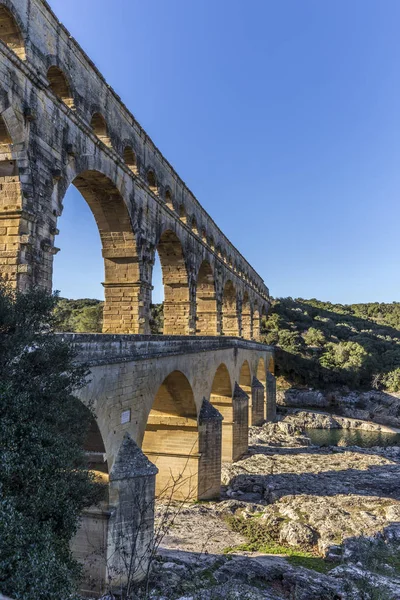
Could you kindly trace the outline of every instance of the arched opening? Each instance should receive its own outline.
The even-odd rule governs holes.
[[[157,249],[162,269],[162,274],[164,290],[164,325],[163,330],[166,335],[189,335],[190,305],[189,288],[187,271],[181,242],[174,232],[170,231],[165,231],[160,238]]]
[[[99,139],[101,141],[107,146],[111,148],[112,147],[111,140],[108,133],[108,128],[105,120],[103,116],[99,113],[95,113],[92,117],[91,122],[91,127],[94,133]]]
[[[239,328],[237,306],[236,291],[231,281],[228,281],[225,286],[223,293],[222,316],[222,333],[227,336],[233,336],[237,337],[239,334]]]
[[[135,153],[131,147],[127,146],[124,150],[123,159],[125,163],[134,174],[138,174],[137,162],[137,158]]]
[[[256,342],[260,340],[260,314],[257,306],[255,306],[253,314],[253,338]]]
[[[29,233],[31,224],[21,217],[22,203],[22,195],[17,163],[13,156],[13,148],[12,139],[4,120],[0,115],[0,176],[1,180],[0,193],[0,214],[2,218],[0,232],[0,243],[3,250],[0,257],[0,271],[4,280],[16,287],[23,276],[18,269],[17,263],[19,262],[21,246],[21,233]]]
[[[197,225],[197,222],[194,216],[191,221],[191,228],[194,234],[198,235],[199,233]]]
[[[158,189],[156,176],[154,171],[150,169],[147,173],[147,183],[151,191],[156,194],[158,193]]]
[[[209,245],[212,251],[213,250],[214,252],[215,248],[215,245],[214,238],[211,236],[210,235],[209,241]]]
[[[274,375],[275,373],[275,362],[273,357],[272,356],[269,360],[268,367],[268,372]]]
[[[165,193],[165,201],[166,205],[170,210],[174,210],[172,195],[171,191],[168,188]]]
[[[204,260],[199,270],[197,281],[196,300],[197,309],[196,318],[196,335],[211,336],[217,335],[217,305],[213,272],[209,263]]]
[[[201,238],[204,243],[207,243],[207,237],[206,230],[203,228],[202,227],[201,234]]]
[[[263,358],[260,358],[257,365],[257,370],[256,375],[257,379],[264,385],[265,388],[266,382],[266,371],[265,362]]]
[[[218,368],[215,374],[212,385],[210,400],[213,405],[220,413],[223,417],[222,428],[222,461],[226,462],[230,462],[236,458],[235,445],[235,421],[234,408],[232,394],[232,387],[229,373],[225,364],[221,364]]]
[[[156,394],[148,419],[142,446],[142,450],[157,467],[159,471],[156,480],[156,494],[160,497],[179,499],[197,498],[199,482],[199,440],[197,414],[192,388],[188,380],[182,372],[174,371],[163,381]]]
[[[239,379],[239,384],[242,389],[250,396],[251,396],[251,373],[249,364],[247,360],[245,360],[242,365],[240,372]]]
[[[186,224],[187,222],[187,216],[185,208],[183,204],[182,203],[179,207],[179,217],[182,222]]]
[[[19,27],[12,13],[2,4],[0,7],[0,40],[4,43],[22,60],[26,60],[26,52],[23,37]]]
[[[80,282],[87,296],[86,280],[90,281],[94,292],[89,297],[99,297],[100,291],[97,280],[91,280],[91,272],[87,265],[92,267],[99,277],[103,279],[105,301],[104,305],[102,329],[103,333],[146,333],[146,319],[143,295],[140,284],[140,275],[136,241],[127,207],[119,191],[108,177],[97,171],[85,171],[73,180],[73,186],[67,193],[67,199],[75,201],[76,212],[71,223],[66,220],[69,212],[68,201],[66,210],[60,225],[66,224],[67,230],[60,236],[59,241],[65,240],[68,251],[64,260],[62,251],[55,261],[57,286],[63,296],[82,298],[82,292],[76,281]],[[97,228],[93,227],[94,237],[87,237],[93,245],[89,245],[85,235],[86,229],[90,230],[90,222],[85,218],[89,213],[74,188],[79,191],[94,217]],[[76,251],[75,259],[72,264],[68,259],[70,246]],[[77,243],[77,231],[82,233],[80,243]]]
[[[252,397],[252,386],[251,373],[249,364],[247,360],[245,360],[242,365],[240,372],[239,379],[239,385],[242,389],[248,396],[249,399],[248,404],[248,424],[250,427],[253,423],[252,412],[252,404],[253,406]]]
[[[250,303],[249,296],[247,292],[245,292],[242,305],[242,337],[245,339],[250,340],[252,336],[252,323],[251,308]]]
[[[66,77],[62,70],[55,66],[51,66],[47,73],[47,78],[49,81],[51,89],[56,96],[66,104],[69,108],[74,109],[74,102],[70,88]]]

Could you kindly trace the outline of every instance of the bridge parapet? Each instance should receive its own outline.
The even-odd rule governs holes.
[[[273,356],[274,348],[261,343],[232,337],[198,336],[135,335],[111,334],[92,334],[60,333],[59,336],[74,347],[77,352],[76,360],[81,363],[85,362],[90,366],[153,359],[177,355],[199,354],[206,352],[240,349]]]

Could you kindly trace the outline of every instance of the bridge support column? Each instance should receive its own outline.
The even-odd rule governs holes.
[[[251,391],[251,403],[249,407],[249,422],[250,426],[257,426],[262,424],[265,420],[264,415],[264,406],[265,402],[264,397],[264,387],[260,381],[255,377],[253,377]]]
[[[248,413],[249,397],[241,388],[236,382],[233,395],[233,413],[232,436],[232,452],[231,461],[237,460],[248,451]]]
[[[200,457],[198,469],[198,500],[204,500],[218,499],[220,497],[221,477],[222,435],[222,424],[223,418],[217,409],[216,410],[207,399],[203,398],[202,407],[199,414],[198,424],[199,426],[199,449]]]
[[[149,320],[151,296],[151,286],[146,282],[139,281],[130,283],[115,282],[105,282],[103,285],[105,289],[105,301],[103,313],[103,333],[147,334],[150,333]]]
[[[112,589],[120,589],[141,581],[146,577],[154,541],[154,514],[155,480],[158,470],[146,457],[130,436],[126,434],[110,474],[110,516],[108,528],[107,559],[107,579]]]
[[[267,390],[266,413],[266,421],[271,422],[275,421],[276,417],[276,380],[275,376],[271,373],[267,371]]]

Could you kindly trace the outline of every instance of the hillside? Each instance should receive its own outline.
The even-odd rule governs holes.
[[[277,374],[293,385],[301,385],[323,388],[343,385],[352,388],[372,388],[395,392],[400,390],[400,303],[384,304],[374,303],[343,305],[311,300],[284,298],[274,300],[269,316],[263,322],[263,339],[267,344],[277,345]]]

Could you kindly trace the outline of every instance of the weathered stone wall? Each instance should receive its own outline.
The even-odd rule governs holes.
[[[65,193],[72,183],[78,188],[90,206],[98,226],[103,246],[105,298],[104,331],[119,333],[149,333],[149,311],[152,275],[155,253],[158,249],[162,266],[165,291],[165,332],[178,334],[237,335],[258,339],[260,316],[269,309],[269,292],[261,278],[223,234],[85,54],[60,23],[43,0],[1,0],[0,6],[12,21],[16,37],[0,36],[0,272],[21,289],[34,285],[51,289],[53,256],[56,252],[57,221],[62,211]]]

